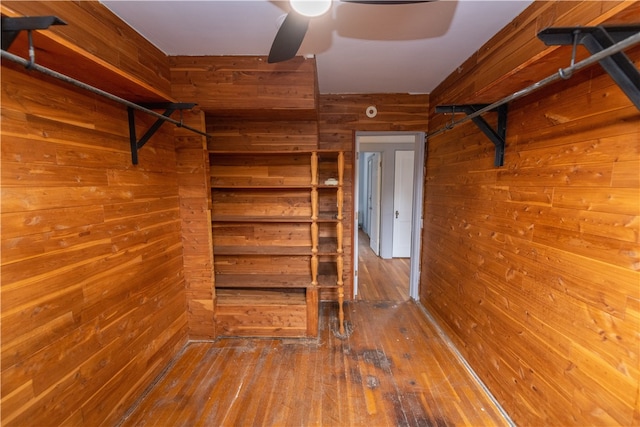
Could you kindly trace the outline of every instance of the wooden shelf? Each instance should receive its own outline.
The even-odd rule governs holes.
[[[336,256],[341,255],[336,251],[325,250],[319,249],[317,256],[321,257]]]
[[[288,218],[287,222],[305,222],[312,217],[311,196],[311,188],[292,188],[284,186],[281,188],[272,187],[254,188],[237,188],[211,189],[212,209],[212,216],[216,218],[236,217],[243,221],[246,217],[259,221],[263,218],[283,222]]]
[[[311,223],[311,217],[275,216],[244,216],[216,215],[212,215],[212,222],[241,223],[251,222],[252,223]]]
[[[304,289],[253,289],[231,288],[220,288],[216,290],[217,301],[219,305],[246,305],[248,301],[258,302],[262,305],[305,305],[305,294]]]
[[[267,336],[316,336],[318,321],[318,288],[336,288],[341,299],[342,282],[338,277],[343,268],[342,237],[344,154],[339,152],[311,150],[307,152],[260,152],[210,151],[213,249],[216,291],[219,299],[215,319],[223,334]],[[296,294],[305,310],[291,309],[290,301],[295,300],[289,292],[295,289],[303,292]],[[329,177],[337,180],[335,185],[324,184]],[[263,298],[275,302],[267,308]],[[230,289],[238,290],[230,294]]]
[[[322,240],[318,247],[318,256],[327,256],[338,255],[337,246],[335,243],[322,243]]]
[[[324,289],[336,289],[338,288],[337,281],[337,275],[335,274],[332,275],[328,274],[327,275],[319,274],[318,279],[318,287]]]
[[[312,185],[308,184],[295,185],[291,184],[227,184],[211,183],[211,189],[217,189],[240,190],[244,189],[251,190],[259,189],[262,190],[294,190],[298,189],[307,190],[307,191],[312,189]]]
[[[311,286],[311,279],[309,275],[275,274],[216,274],[215,278],[216,288],[262,288],[275,289],[306,288]]]
[[[272,188],[276,189],[297,188],[311,188],[311,153],[292,152],[287,154],[281,153],[234,153],[209,155],[210,162],[211,185],[215,188]]]
[[[303,154],[310,154],[314,152],[318,153],[320,155],[333,155],[333,159],[337,158],[337,152],[332,149],[320,149],[314,148],[312,149],[281,150],[264,151],[266,150],[221,150],[209,149],[208,152],[211,155],[215,155],[219,154],[222,155],[226,154],[239,155],[280,155]]]
[[[278,255],[287,256],[304,255],[306,256],[311,254],[311,247],[295,246],[274,246],[267,245],[263,246],[215,246],[214,251],[214,255],[262,255],[269,256]]]

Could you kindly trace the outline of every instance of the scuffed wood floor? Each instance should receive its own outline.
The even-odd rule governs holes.
[[[353,332],[344,340],[335,337],[337,305],[325,302],[321,308],[320,337],[316,340],[280,339],[221,339],[214,342],[193,342],[188,344],[172,365],[123,422],[122,426],[304,426],[313,425],[336,426],[398,426],[509,425],[497,409],[463,367],[426,319],[420,308],[412,301],[398,303],[361,301],[347,304],[346,315]]]

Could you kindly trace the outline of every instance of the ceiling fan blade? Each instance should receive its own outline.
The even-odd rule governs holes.
[[[309,25],[309,19],[292,11],[288,13],[278,31],[271,47],[268,59],[268,63],[275,63],[285,61],[294,57],[301,45]]]

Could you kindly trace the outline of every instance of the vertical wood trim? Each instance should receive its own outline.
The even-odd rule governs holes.
[[[189,335],[191,339],[212,339],[216,337],[214,316],[215,304],[215,289],[214,282],[210,200],[211,196],[209,183],[210,177],[206,137],[188,131],[177,127],[174,132],[176,141],[176,148],[182,224],[182,239],[184,243],[184,271],[187,293]],[[183,112],[183,119],[186,124],[194,128],[204,130],[206,126],[204,113],[200,111]]]
[[[306,293],[306,302],[307,324],[307,329],[306,333],[308,337],[317,337],[319,328],[319,300],[318,287],[314,288],[307,288]]]

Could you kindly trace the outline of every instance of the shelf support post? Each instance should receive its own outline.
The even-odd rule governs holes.
[[[337,224],[336,222],[337,256],[336,262],[337,272],[338,301],[339,307],[338,313],[339,327],[339,332],[340,336],[346,336],[344,317],[344,282],[343,278],[344,262],[343,233],[343,216],[344,194],[343,190],[344,178],[344,152],[340,151],[338,155],[338,187],[336,195],[337,201]]]
[[[483,117],[477,116],[472,118],[473,123],[488,137],[495,147],[495,151],[494,166],[499,167],[504,165],[504,160],[506,137],[508,104],[505,103],[489,111],[495,111],[498,115],[498,121],[496,129],[493,129],[490,124],[485,121]],[[471,104],[467,105],[444,105],[436,106],[435,113],[444,113],[455,114],[462,113],[470,115],[488,106],[484,104]]]

